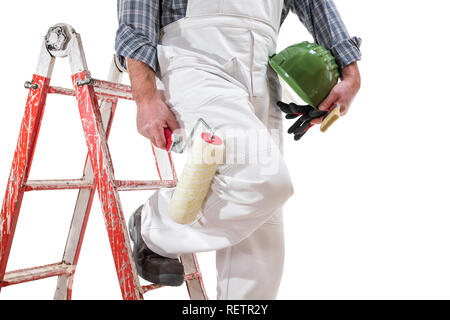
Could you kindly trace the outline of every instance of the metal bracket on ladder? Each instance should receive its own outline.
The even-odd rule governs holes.
[[[0,288],[25,282],[58,276],[55,299],[71,299],[73,279],[95,191],[99,194],[120,287],[124,299],[142,299],[145,292],[161,287],[157,285],[141,286],[138,277],[118,191],[139,190],[155,190],[165,187],[176,187],[177,178],[170,154],[162,150],[153,148],[160,179],[155,181],[116,181],[107,142],[118,99],[133,100],[130,87],[120,84],[122,73],[113,58],[108,81],[94,80],[89,73],[80,37],[70,25],[59,24],[50,28],[44,40],[36,73],[31,81],[24,84],[29,92],[16,149],[0,216]],[[6,272],[7,264],[22,201],[25,192],[40,190],[60,190],[62,189],[78,189],[79,191],[62,261],[57,263],[33,268]],[[31,165],[48,94],[59,94],[76,97],[84,131],[88,152],[82,179],[33,181],[28,180]],[[196,255],[190,254],[181,257],[185,270],[185,280],[191,299],[207,299]],[[56,56],[62,58],[69,57],[72,73],[73,89],[49,86]],[[165,171],[161,168],[166,162]],[[98,100],[102,102],[99,108]]]

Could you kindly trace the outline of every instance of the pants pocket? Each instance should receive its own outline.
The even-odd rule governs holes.
[[[267,72],[267,66],[261,65],[257,66],[255,64],[251,73],[251,89],[252,95],[254,98],[259,97],[263,97],[267,95],[269,88],[268,89]]]
[[[250,72],[246,66],[236,57],[225,59],[218,58],[217,56],[213,58],[206,55],[180,48],[169,46],[158,45],[158,57],[160,68],[160,75],[161,79],[166,77],[171,73],[183,69],[189,69],[206,72],[220,77],[227,81],[232,82],[247,92],[251,92],[251,79]]]
[[[269,67],[269,56],[270,39],[254,31],[250,31],[251,43],[251,81],[252,97],[262,97],[267,95],[269,88],[267,76]]]

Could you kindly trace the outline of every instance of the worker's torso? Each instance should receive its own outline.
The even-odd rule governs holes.
[[[167,25],[161,29],[160,40],[158,47],[158,59],[162,77],[176,77],[179,70],[188,68],[205,71],[209,74],[213,74],[242,88],[248,95],[257,115],[266,124],[269,116],[269,108],[280,95],[278,78],[268,65],[269,57],[276,53],[276,45],[285,0],[189,0],[185,17]]]

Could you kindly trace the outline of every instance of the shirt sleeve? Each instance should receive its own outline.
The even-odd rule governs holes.
[[[361,60],[361,51],[360,53],[361,38],[355,37],[350,37],[333,0],[292,0],[290,8],[298,17],[312,35],[317,43],[323,46],[331,51],[341,69],[355,61]]]
[[[160,25],[160,0],[117,0],[117,6],[119,25],[116,35],[115,48],[118,59],[122,67],[126,69],[126,65],[125,58],[129,58],[141,61],[147,64],[155,71],[157,71],[157,55],[156,50],[158,42]]]

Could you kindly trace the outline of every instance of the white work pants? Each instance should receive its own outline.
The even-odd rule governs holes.
[[[196,221],[189,225],[180,225],[170,219],[167,210],[174,189],[163,189],[153,194],[144,206],[142,220],[142,236],[149,248],[160,255],[173,258],[185,253],[217,250],[218,290],[218,299],[275,299],[280,281],[283,267],[284,250],[282,217],[281,208],[293,192],[290,176],[280,150],[281,128],[281,113],[276,106],[276,101],[280,99],[280,87],[277,76],[267,65],[268,57],[275,52],[277,30],[283,1],[275,0],[252,0],[255,6],[249,6],[246,1],[232,0],[225,2],[218,0],[190,0],[188,6],[188,17],[164,28],[161,43],[158,47],[158,56],[161,70],[160,77],[164,87],[164,98],[173,111],[182,127],[189,131],[199,117],[203,118],[220,133],[224,134],[227,155],[225,164],[220,166],[213,180],[210,191]],[[248,13],[248,18],[222,15],[228,10],[240,10],[240,5],[243,13]],[[213,16],[220,3],[220,16]],[[258,20],[258,16],[268,20],[264,23]],[[264,1],[266,5],[260,6],[258,1]]]

